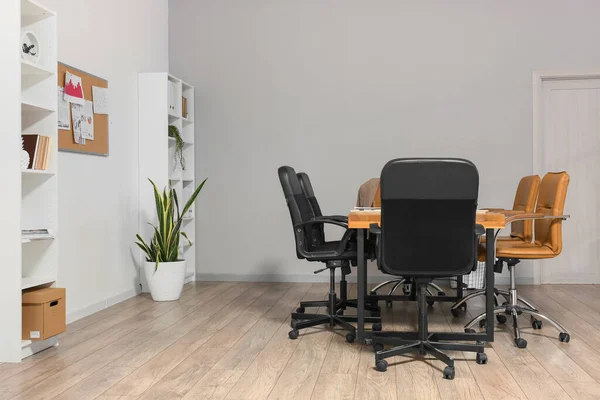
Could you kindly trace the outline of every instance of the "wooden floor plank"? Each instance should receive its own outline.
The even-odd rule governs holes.
[[[290,330],[289,322],[284,322],[273,338],[265,348],[250,365],[228,394],[226,399],[238,399],[242,400],[251,399],[266,399],[272,390],[281,374],[298,345],[301,340],[290,340],[287,335]],[[328,290],[328,285],[317,283],[312,286],[303,299],[306,300],[313,300],[316,298],[323,298]],[[306,330],[300,330],[300,338],[304,335]]]
[[[254,360],[272,338],[275,333],[281,326],[289,318],[291,310],[294,310],[301,299],[305,296],[311,286],[310,282],[301,284],[295,284],[277,304],[272,307],[234,346],[230,348],[227,352],[217,363],[213,368],[227,370],[245,370]]]
[[[350,400],[354,399],[354,391],[357,378],[357,374],[352,374],[328,373],[326,374],[320,373],[311,397],[312,400]]]
[[[125,321],[126,324],[131,322],[140,318],[150,321],[152,318],[157,316],[156,311],[151,312],[151,310],[158,310],[163,313],[175,307],[172,305],[162,305],[165,303],[157,303],[152,301],[147,293],[136,297],[140,300],[130,307],[124,308],[120,307],[120,303],[107,309],[108,310],[117,309],[117,312],[112,314],[110,320],[116,320],[118,323],[100,324],[95,324],[104,320],[104,319],[88,324],[84,327],[77,328],[74,332],[78,335],[71,335],[71,328],[72,324],[68,324],[66,333],[62,335],[59,341],[60,345],[36,354],[27,358],[20,363],[6,364],[0,366],[0,382],[38,364],[43,361],[55,356],[66,352],[87,340],[88,342],[94,337],[93,333],[97,331],[105,337],[111,335],[114,331],[119,329],[118,324],[123,324],[123,317],[128,315],[131,317]],[[217,282],[207,292],[216,292],[233,284]],[[103,330],[104,327],[113,325],[113,329]],[[75,353],[81,353],[81,348],[86,347],[81,345]],[[88,332],[81,337],[83,328]],[[182,305],[186,303],[180,301]]]
[[[142,398],[146,399],[179,398],[187,394],[196,383],[205,374],[190,373],[190,369],[195,369],[199,361],[202,367],[208,367],[205,372],[208,372],[231,346],[227,343],[234,343],[242,337],[249,328],[242,328],[235,321],[244,321],[248,318],[254,318],[254,323],[258,320],[270,309],[276,306],[279,302],[290,290],[291,284],[276,284],[269,287],[266,293],[261,296],[247,308],[233,321],[212,337],[221,339],[217,346],[210,346],[214,343],[212,339],[207,341],[189,357],[147,391]],[[207,355],[213,355],[208,360]],[[245,325],[250,326],[247,322]]]
[[[190,329],[170,346],[153,357],[138,368],[135,372],[128,376],[105,393],[109,395],[116,395],[139,396],[155,384],[192,353],[198,349],[216,333],[222,329],[246,308],[270,288],[270,284],[250,284],[249,289],[221,309],[210,318]]]
[[[298,340],[288,340],[289,314],[301,299],[326,298],[328,284],[252,283],[206,283],[187,284],[179,302],[155,303],[146,295],[130,299],[75,322],[61,338],[61,346],[35,355],[18,364],[0,364],[0,399],[101,399],[105,400],[176,399],[340,399],[498,399],[600,399],[600,285],[577,285],[519,286],[520,293],[534,302],[541,311],[559,320],[573,335],[570,343],[559,343],[555,329],[546,323],[541,331],[533,331],[525,317],[520,318],[523,334],[529,343],[527,349],[517,349],[513,343],[510,326],[496,325],[496,341],[485,349],[489,360],[488,365],[476,365],[473,353],[455,353],[456,378],[452,381],[442,379],[443,365],[429,357],[424,360],[413,355],[391,358],[387,373],[375,371],[372,347],[346,343],[344,335],[321,328],[302,330]],[[469,301],[468,313],[458,318],[450,316],[447,303],[430,308],[430,330],[460,330],[469,318],[483,310],[483,299]],[[395,303],[392,309],[383,308],[384,330],[414,330],[417,317],[415,303]],[[350,285],[350,297],[354,297],[356,285]],[[345,314],[355,314],[355,309],[348,309]]]
[[[71,365],[67,366],[52,376],[34,385],[20,394],[24,398],[34,397],[39,399],[51,398],[91,375],[115,359],[136,348],[146,345],[156,337],[160,337],[165,332],[178,328],[177,322],[192,320],[199,323],[202,321],[185,318],[198,306],[181,306],[164,315],[139,329],[139,332],[124,336],[119,340],[104,348],[85,357]],[[223,296],[231,300],[241,295],[237,286],[233,286],[224,292]],[[215,303],[212,307],[206,307],[209,313],[217,312]],[[125,365],[112,365],[113,367],[136,367]],[[245,293],[245,289],[241,294]]]

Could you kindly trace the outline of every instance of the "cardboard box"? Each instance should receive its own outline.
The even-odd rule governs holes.
[[[63,288],[43,288],[24,291],[22,295],[22,340],[44,340],[66,331],[66,290]]]

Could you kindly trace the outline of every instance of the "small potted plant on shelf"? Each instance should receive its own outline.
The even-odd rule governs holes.
[[[144,271],[153,301],[170,301],[179,299],[185,279],[186,261],[179,255],[179,243],[182,236],[192,245],[187,235],[180,230],[183,220],[182,216],[189,210],[207,180],[202,181],[192,194],[180,214],[180,211],[176,192],[173,188],[165,189],[161,194],[153,181],[149,179],[153,187],[158,221],[157,225],[150,224],[154,229],[154,235],[148,245],[138,233],[136,244],[146,254],[146,261],[144,265]]]
[[[185,159],[183,155],[183,150],[184,142],[181,136],[178,128],[174,125],[169,125],[168,130],[168,136],[175,139],[175,151],[174,153],[175,161],[173,165],[173,169],[177,168],[177,164],[179,164],[182,170],[185,170]]]

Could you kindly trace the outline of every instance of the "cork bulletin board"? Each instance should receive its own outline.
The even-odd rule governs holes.
[[[71,124],[71,130],[58,129],[58,150],[61,151],[75,152],[103,156],[108,156],[109,144],[109,115],[101,114],[94,114],[94,140],[86,140],[86,144],[79,144],[75,143],[73,133],[73,124]],[[108,88],[108,81],[88,73],[59,62],[58,65],[58,87],[64,87],[65,83],[65,73],[68,71],[80,77],[82,84],[85,99],[93,101],[92,86]]]

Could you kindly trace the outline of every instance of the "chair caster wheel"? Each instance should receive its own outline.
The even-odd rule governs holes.
[[[344,315],[344,310],[339,310],[337,313],[337,315],[342,316]]]
[[[373,291],[372,292],[371,290],[370,295],[373,296],[377,295],[377,292]]]
[[[348,333],[347,335],[346,333],[345,339],[346,337],[346,342],[349,343],[353,343],[355,339],[355,335],[352,333]]]
[[[293,340],[297,339],[299,335],[299,332],[296,328],[288,333],[289,338]]]
[[[440,296],[444,296],[447,294],[443,291],[438,291],[437,295]]]
[[[450,310],[453,317],[457,318],[460,315],[458,309],[451,308],[451,310]]]
[[[487,364],[488,360],[487,355],[484,353],[477,353],[476,360],[477,364]]]
[[[381,343],[374,343],[373,346],[373,351],[376,352],[382,351],[384,349],[384,345]]]
[[[525,349],[527,346],[527,342],[525,339],[521,338],[517,339],[514,339],[515,343],[519,349]]]
[[[387,370],[388,366],[388,362],[385,360],[380,360],[376,362],[376,370],[380,372],[384,372]]]
[[[501,314],[497,314],[496,317],[498,323],[503,324],[507,322],[507,318],[506,316]]]
[[[387,308],[391,308],[393,304],[394,303],[390,300],[387,300],[386,302],[386,306]]]
[[[296,309],[296,313],[302,314],[305,313],[305,307],[299,307]]]
[[[537,329],[542,329],[543,323],[542,325],[542,321],[535,319],[534,319],[531,321],[533,329],[539,330]]]
[[[481,319],[483,320],[480,320],[478,324],[480,328],[484,328],[486,325],[486,321],[487,323],[486,319]]]
[[[444,379],[453,380],[455,376],[455,371],[454,367],[447,366],[446,368],[445,366],[443,373]]]
[[[564,332],[559,334],[559,338],[560,342],[570,343],[570,337],[569,333]]]
[[[466,333],[476,333],[476,331],[474,329],[470,328],[465,328],[464,331]]]
[[[433,306],[435,302],[433,300],[429,300],[428,302],[427,300],[427,303],[429,307],[433,307]]]
[[[378,332],[382,330],[382,324],[380,323],[374,323],[372,326],[372,330],[376,332]]]

